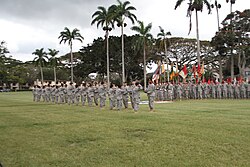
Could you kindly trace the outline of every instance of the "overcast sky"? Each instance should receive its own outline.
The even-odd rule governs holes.
[[[117,0],[0,0],[0,41],[3,40],[7,42],[7,46],[13,58],[23,61],[33,60],[35,56],[31,54],[36,50],[34,49],[49,48],[60,50],[59,56],[69,52],[69,47],[63,44],[59,45],[58,37],[65,27],[72,29],[77,27],[84,38],[84,42],[82,44],[77,41],[73,43],[73,51],[78,51],[82,46],[86,46],[88,43],[92,43],[93,39],[105,36],[102,28],[97,29],[96,25],[91,26],[90,24],[92,20],[91,16],[96,11],[98,6],[103,6],[107,8],[112,4],[117,4]],[[159,30],[159,26],[163,27],[166,31],[170,31],[173,37],[184,37],[195,38],[195,18],[193,13],[193,29],[188,37],[189,20],[186,16],[187,0],[176,11],[174,8],[176,0],[130,0],[132,6],[133,6],[137,9],[134,13],[137,17],[140,20],[147,24],[152,22],[153,27],[151,32],[155,38]],[[208,15],[205,7],[203,12],[199,14],[199,19],[200,39],[205,40],[211,40],[217,29],[216,11],[213,9],[212,14]],[[236,0],[236,3],[233,7],[233,11],[237,10],[241,11],[250,6],[250,0]],[[220,20],[224,19],[230,10],[230,5],[226,3],[226,0],[217,0],[221,3],[222,7],[219,12],[220,14]],[[131,30],[130,31],[131,24],[129,24],[124,30],[124,34],[131,35],[135,33]],[[120,35],[120,29],[116,28],[110,35]],[[211,0],[212,4],[215,0]]]

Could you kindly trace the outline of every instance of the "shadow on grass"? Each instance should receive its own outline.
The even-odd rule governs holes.
[[[42,123],[36,123],[24,124],[8,125],[2,125],[1,124],[0,129],[9,128],[21,127],[23,128],[38,127],[45,127],[58,125],[62,125],[77,124],[82,122],[80,121],[69,121],[67,122],[58,122]]]

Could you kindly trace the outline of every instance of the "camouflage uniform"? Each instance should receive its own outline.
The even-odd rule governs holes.
[[[151,82],[148,86],[148,88],[144,91],[146,92],[148,97],[150,111],[151,110],[155,109],[154,108],[155,93],[155,85],[152,83]]]
[[[128,108],[128,89],[129,89],[127,85],[126,84],[125,82],[124,84],[121,88],[123,93],[122,94],[123,103],[125,108]]]
[[[135,112],[138,111],[139,107],[140,99],[140,92],[139,92],[142,88],[142,86],[140,84],[136,83],[136,84],[132,91],[132,95],[134,103],[134,110]]]
[[[103,82],[99,87],[98,93],[99,91],[100,104],[100,108],[103,108],[105,105],[106,98],[106,94],[107,90],[106,91],[106,86]]]
[[[108,94],[109,96],[110,110],[111,110],[115,107],[116,103],[116,88],[114,84],[109,90]]]

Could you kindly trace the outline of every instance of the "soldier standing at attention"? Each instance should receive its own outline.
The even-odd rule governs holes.
[[[197,99],[197,94],[195,80],[192,85],[192,97],[193,99]]]
[[[80,100],[81,94],[81,88],[77,85],[76,85],[74,90],[74,94],[76,103],[76,105],[78,105]]]
[[[54,84],[51,88],[51,100],[53,104],[55,101],[55,90],[56,88]]]
[[[240,87],[238,81],[237,81],[234,88],[235,88],[235,98],[238,99],[240,98]]]
[[[176,98],[180,100],[182,99],[182,86],[179,82],[177,85],[176,83],[176,94],[177,92],[176,97]]]
[[[70,84],[67,88],[68,102],[69,106],[72,102],[73,105],[74,101],[73,97],[74,95],[73,96],[74,90],[74,86],[72,82],[70,82]]]
[[[149,104],[150,111],[153,111],[154,107],[155,93],[155,86],[152,81],[149,81],[149,83],[148,87],[145,91],[145,93],[147,93]]]
[[[197,86],[198,94],[198,99],[202,99],[202,86],[200,81]]]
[[[247,98],[250,98],[250,80],[247,85],[247,89],[246,87],[247,93]]]
[[[55,103],[58,104],[59,102],[59,86],[57,84],[55,87]]]
[[[45,93],[46,86],[42,86],[42,95],[41,93],[42,97],[44,103],[46,100],[46,91]]]
[[[122,90],[122,96],[123,104],[125,108],[128,108],[128,87],[126,81],[121,88]]]
[[[87,89],[88,89],[85,82],[83,84],[82,82],[81,91],[81,98],[82,106],[85,106],[86,99],[87,95]]]
[[[103,83],[105,82],[101,82],[101,85],[99,87],[99,91],[98,89],[100,101],[100,108],[103,108],[105,106],[106,96],[107,88],[105,84]]]
[[[211,94],[213,99],[217,98],[216,97],[216,90],[215,85],[213,80],[211,83]]]
[[[240,94],[242,99],[245,99],[246,97],[246,86],[244,81],[243,80],[240,84]]]
[[[228,98],[233,99],[234,97],[233,91],[233,87],[232,82],[229,82],[228,86],[227,84],[228,94]]]
[[[91,106],[92,106],[94,94],[94,90],[92,85],[90,82],[88,85],[87,93],[87,97],[88,105]]]
[[[137,112],[139,108],[140,98],[140,92],[138,91],[142,90],[142,86],[138,83],[140,82],[137,82],[136,81],[135,86],[132,91],[132,95],[134,104],[134,111]]]
[[[65,98],[64,97],[64,86],[62,82],[61,85],[58,89],[59,89],[59,93],[60,103],[59,101],[60,104],[64,103]]]
[[[132,85],[129,86],[128,90],[130,98],[132,108],[134,109],[134,105],[133,96],[132,90],[133,90],[135,86],[135,82],[132,82]]]
[[[168,95],[170,100],[172,101],[173,99],[173,91],[174,87],[172,83],[170,82],[168,86]]]
[[[50,84],[48,84],[45,89],[45,92],[46,102],[50,102],[51,100],[51,89]]]
[[[115,84],[111,84],[110,87],[108,94],[109,96],[110,110],[113,110],[114,106],[115,108],[116,102],[116,88]]]
[[[168,83],[166,82],[165,81],[163,88],[163,99],[165,102],[168,98],[168,92],[167,91],[168,87]]]
[[[43,89],[42,91],[42,88],[40,86],[37,86],[37,102],[40,102]]]
[[[116,93],[115,91],[116,97],[116,104],[118,105],[116,105],[118,110],[121,110],[122,106],[122,93],[123,93],[120,85],[118,85],[116,89]]]
[[[37,86],[35,84],[32,90],[33,98],[34,103],[36,100],[37,102]]]
[[[222,89],[223,91],[222,90],[223,98],[224,99],[228,98],[227,97],[227,92],[228,94],[227,87],[227,82],[223,81]]]
[[[221,90],[221,84],[218,82],[217,81],[216,87],[217,95],[217,99],[221,99],[221,92],[222,88]]]
[[[67,103],[68,103],[69,98],[67,94],[67,84],[65,82],[64,87],[64,102]]]
[[[97,82],[95,82],[93,87],[94,93],[94,102],[97,107],[98,105],[98,101],[99,95],[98,88],[99,86]]]

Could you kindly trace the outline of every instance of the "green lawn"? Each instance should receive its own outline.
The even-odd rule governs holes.
[[[88,107],[48,104],[32,102],[32,96],[31,92],[13,92],[11,93],[0,93],[0,162],[6,167],[13,167],[17,166],[30,167],[63,166],[67,167],[72,166],[89,166],[111,167],[126,166],[130,167],[139,166],[159,167],[168,166],[227,166],[250,166],[250,100],[200,100],[180,101],[169,104],[156,104],[156,113],[149,113],[147,105],[140,105],[139,113],[134,113],[131,109],[119,111],[111,111],[107,109],[101,110],[97,107]]]

